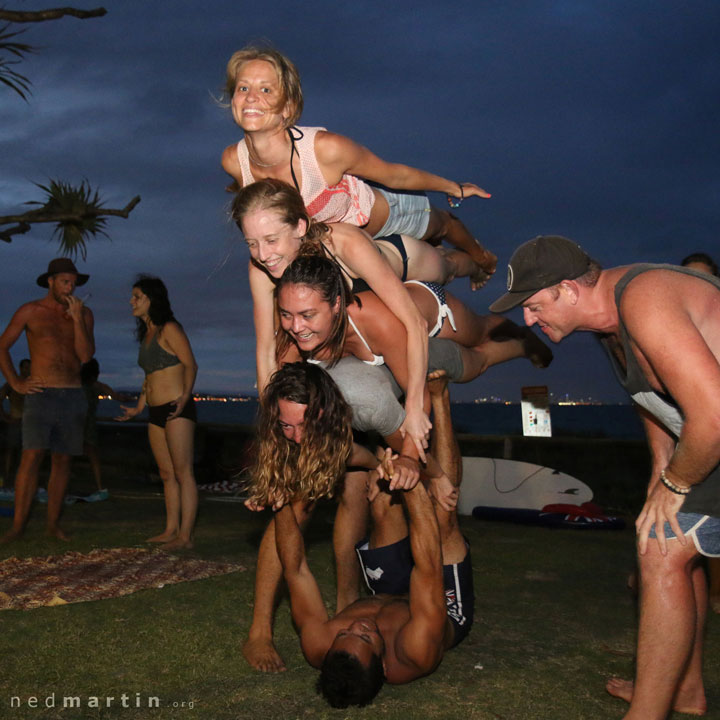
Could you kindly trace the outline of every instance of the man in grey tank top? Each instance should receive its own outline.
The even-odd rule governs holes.
[[[521,304],[527,326],[537,325],[555,343],[578,329],[600,333],[620,381],[634,400],[644,424],[652,457],[652,469],[646,502],[636,522],[641,586],[636,678],[634,683],[613,678],[607,684],[608,692],[631,703],[626,720],[643,720],[667,717],[671,710],[701,715],[707,708],[702,676],[702,638],[707,607],[707,582],[699,564],[700,554],[720,557],[720,281],[712,276],[676,266],[643,264],[602,270],[576,243],[560,236],[539,236],[517,248],[508,266],[508,292],[489,306],[492,312],[504,312]]]

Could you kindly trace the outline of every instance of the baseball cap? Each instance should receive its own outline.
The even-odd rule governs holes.
[[[540,290],[556,285],[563,280],[576,278],[588,271],[591,259],[579,245],[571,240],[562,236],[546,235],[533,238],[516,249],[511,258],[508,266],[507,287],[508,292],[489,306],[490,311],[498,313],[506,312],[520,304]]]

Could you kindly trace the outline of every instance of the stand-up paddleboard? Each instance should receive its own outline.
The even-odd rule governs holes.
[[[593,496],[592,490],[578,479],[554,469],[529,463],[502,459],[475,457],[463,457],[463,476],[458,505],[458,513],[470,516],[476,506],[541,510],[544,506],[555,504],[580,505],[591,500]]]

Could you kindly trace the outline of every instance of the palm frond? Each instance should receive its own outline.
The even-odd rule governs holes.
[[[5,53],[18,58],[13,60],[0,55],[0,82],[14,91],[27,101],[27,96],[30,92],[30,82],[28,78],[9,67],[20,62],[26,54],[34,52],[34,48],[28,44],[11,41],[11,38],[21,34],[24,30],[9,32],[10,25],[6,24],[0,28],[0,53]]]
[[[44,203],[34,201],[27,204],[41,205],[40,210],[48,214],[55,214],[64,217],[57,223],[52,236],[59,241],[61,253],[75,259],[79,251],[83,260],[86,260],[87,241],[101,235],[109,237],[105,231],[106,219],[98,215],[103,211],[103,203],[97,191],[93,191],[85,179],[78,187],[62,181],[50,180],[49,185],[35,184],[48,195]]]

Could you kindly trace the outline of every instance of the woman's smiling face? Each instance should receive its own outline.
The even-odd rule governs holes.
[[[252,257],[256,262],[264,267],[273,278],[280,278],[287,267],[297,256],[307,224],[301,219],[295,227],[286,223],[277,211],[265,209],[260,209],[246,213],[241,222],[243,234]]]
[[[284,103],[277,73],[272,64],[264,60],[256,59],[245,63],[239,70],[231,103],[233,117],[236,123],[247,132],[266,130],[281,130],[286,126],[282,111]]]
[[[326,341],[330,336],[339,306],[339,297],[333,307],[322,296],[317,290],[309,286],[300,284],[289,284],[282,287],[278,295],[278,308],[282,327],[295,341],[302,352],[311,352]]]

